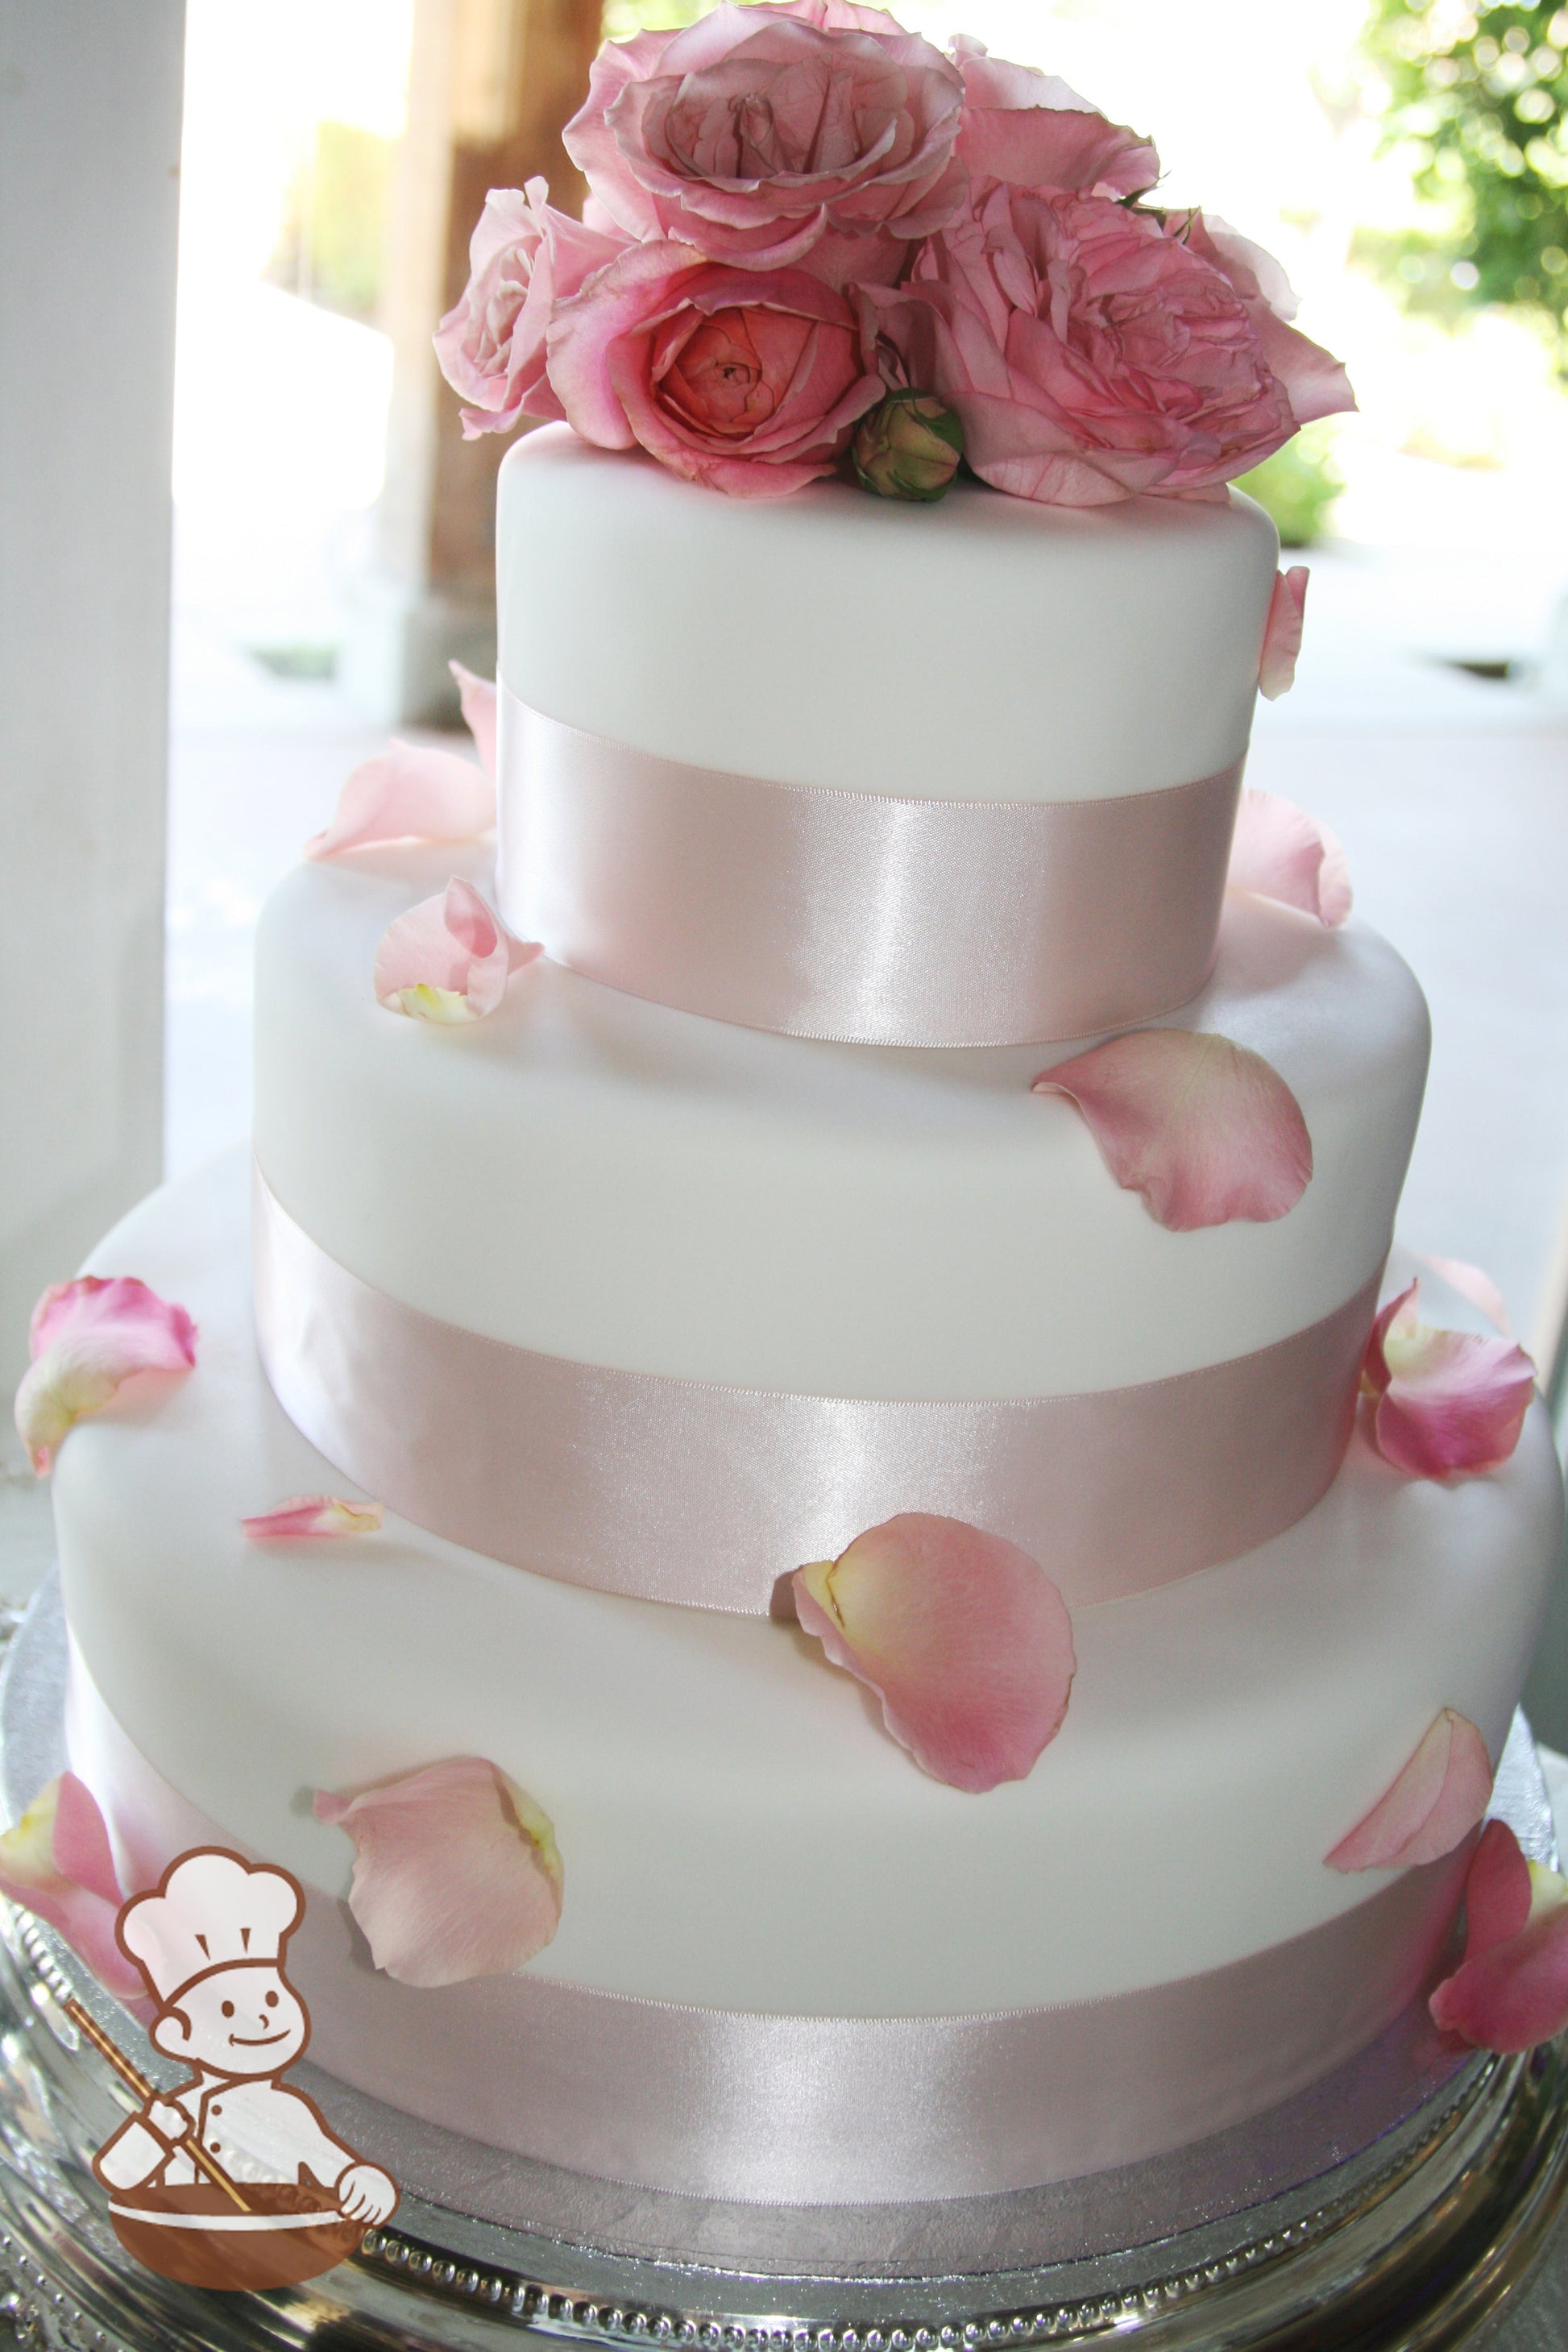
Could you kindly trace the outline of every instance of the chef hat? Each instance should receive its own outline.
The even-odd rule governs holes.
[[[300,1888],[288,1874],[268,1866],[249,1867],[240,1857],[218,1849],[200,1849],[180,1858],[165,1874],[158,1891],[136,1897],[121,1914],[118,1937],[128,1954],[139,1964],[163,2006],[168,2007],[195,1979],[219,1968],[258,1961],[276,1963],[304,1907]]]

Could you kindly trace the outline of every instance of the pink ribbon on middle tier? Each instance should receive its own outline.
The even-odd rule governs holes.
[[[920,798],[797,786],[674,761],[582,731],[526,706],[502,685],[500,697],[500,908],[510,928],[582,975],[644,999],[744,1026],[822,1040],[929,1047],[983,1046],[1073,1039],[1147,1021],[1192,1001],[1213,969],[1243,761],[1205,778],[1114,798],[1038,802]]]
[[[331,1465],[414,1525],[473,1550],[565,1582],[658,1601],[759,1615],[771,1612],[779,1580],[808,1561],[837,1557],[858,1533],[902,1511],[960,1517],[1016,1542],[1045,1567],[1071,1607],[1136,1592],[1241,1554],[1296,1524],[1329,1488],[1349,1441],[1378,1276],[1321,1320],[1256,1352],[1148,1383],[1086,1393],[1016,1399],[888,1401],[746,1389],[584,1363],[533,1351],[439,1320],[373,1287],[319,1247],[258,1175],[254,1220],[256,1323],[262,1362],[283,1411]]]

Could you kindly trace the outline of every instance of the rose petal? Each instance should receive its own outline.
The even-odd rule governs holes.
[[[1076,1664],[1068,1613],[1057,1588],[1034,1560],[1011,1543],[960,1521],[922,1514],[902,1514],[858,1537],[837,1560],[803,1567],[792,1580],[801,1627],[820,1640],[829,1658],[879,1693],[888,1730],[932,1777],[972,1793],[1026,1776],[1065,1717]]]
[[[68,1771],[47,1786],[15,1826],[0,1837],[0,1894],[55,1928],[108,1990],[119,1997],[134,1999],[146,1993],[142,1976],[118,1946],[114,1927],[123,1898],[114,1869],[106,1826],[89,1790]]]
[[[37,1475],[47,1475],[61,1440],[78,1419],[103,1408],[126,1379],[143,1370],[184,1371],[195,1365],[195,1326],[184,1307],[166,1303],[137,1278],[85,1276],[47,1289],[34,1312],[30,1333],[31,1365],[16,1397],[15,1420]]]
[[[1277,575],[1272,591],[1260,660],[1258,688],[1266,698],[1276,699],[1292,686],[1303,635],[1304,607],[1310,573],[1307,567],[1299,565]]]
[[[1363,1371],[1363,1393],[1371,1401],[1370,1434],[1376,1449],[1390,1464],[1414,1476],[1439,1478],[1459,1472],[1485,1473],[1510,1458],[1534,1391],[1534,1368],[1525,1352],[1509,1339],[1425,1327],[1418,1319],[1418,1284],[1415,1284],[1382,1309],[1373,1328]]]
[[[318,1820],[343,1828],[357,1847],[349,1904],[370,1945],[374,1965],[400,1981],[426,1989],[516,1970],[551,1942],[557,1929],[562,1907],[563,1871],[551,1822],[527,1794],[488,1761],[469,1757],[445,1760],[349,1799],[318,1790],[313,1804]]]
[[[1352,893],[1348,866],[1342,845],[1331,831],[1285,798],[1248,788],[1241,794],[1227,876],[1227,887],[1270,898],[1310,914],[1327,928],[1337,928],[1351,913]]]
[[[485,1017],[500,1005],[510,976],[542,954],[540,943],[518,941],[508,933],[479,892],[465,880],[454,877],[445,892],[420,902],[388,927],[379,945],[374,964],[374,990],[379,1002],[389,1010],[439,1023],[460,1023]]]
[[[447,665],[458,688],[463,718],[475,741],[485,773],[493,781],[497,774],[497,721],[498,690],[496,682],[487,682],[454,659]]]
[[[263,1515],[246,1517],[240,1522],[243,1534],[253,1541],[341,1538],[379,1531],[384,1522],[384,1507],[378,1501],[358,1502],[346,1498],[322,1496],[295,1498]]]
[[[352,849],[405,840],[458,841],[474,838],[490,829],[496,822],[496,794],[491,778],[468,761],[445,750],[410,745],[394,739],[387,751],[360,764],[344,782],[331,824],[305,845],[306,858],[322,860]]]
[[[1402,1868],[1436,1860],[1452,1851],[1483,1818],[1492,1791],[1493,1770],[1484,1740],[1475,1725],[1451,1708],[1439,1713],[1386,1793],[1326,1858],[1328,1866],[1342,1872]]]
[[[1525,1861],[1512,1830],[1500,1821],[1489,1822],[1471,1860],[1465,1893],[1467,1937],[1463,1964],[1433,1992],[1429,2006],[1435,2023],[1474,2045],[1507,2054],[1526,2051],[1568,2028],[1568,1882],[1559,1873]]]
[[[1286,1214],[1301,1196],[1312,1172],[1311,1145],[1300,1107],[1283,1080],[1262,1057],[1220,1036],[1169,1028],[1130,1033],[1042,1073],[1033,1083],[1036,1094],[1065,1094],[1077,1104],[1118,1184],[1142,1193],[1151,1213],[1169,1230],[1184,1231],[1236,1221],[1270,1222]]]
[[[1499,1331],[1511,1339],[1512,1328],[1506,1303],[1494,1282],[1482,1269],[1471,1264],[1428,1253],[1420,1253],[1421,1262],[1486,1317]]]

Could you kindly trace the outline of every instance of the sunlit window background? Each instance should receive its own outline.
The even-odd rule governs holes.
[[[1310,428],[1254,485],[1313,569],[1306,651],[1295,693],[1260,713],[1251,775],[1327,816],[1347,841],[1363,910],[1404,949],[1429,989],[1437,1034],[1430,1097],[1404,1220],[1415,1244],[1487,1262],[1527,1334],[1552,1316],[1564,1282],[1560,1237],[1568,1173],[1568,416],[1560,303],[1568,298],[1567,11],[1331,0],[903,0],[901,21],[938,42],[964,28],[1008,58],[1046,66],[1161,146],[1170,202],[1212,209],[1280,256],[1300,292],[1304,330],[1347,359],[1360,413]],[[384,673],[363,650],[384,599],[386,533],[404,528],[419,434],[395,427],[395,331],[389,278],[428,104],[414,0],[190,0],[186,87],[174,484],[177,509],[169,1152],[175,1171],[242,1132],[248,1119],[248,936],[261,895],[325,815],[345,770],[383,738],[388,719],[439,720],[438,708],[391,709]],[[468,0],[448,106],[483,113],[509,13],[503,0]],[[605,29],[617,37],[702,13],[654,0],[609,0]],[[442,394],[428,430],[458,442],[457,402]]]

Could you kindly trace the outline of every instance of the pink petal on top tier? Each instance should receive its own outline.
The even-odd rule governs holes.
[[[15,1421],[37,1475],[47,1475],[61,1441],[77,1420],[102,1409],[128,1378],[148,1371],[183,1372],[195,1363],[195,1326],[183,1307],[168,1304],[135,1277],[83,1277],[47,1289],[35,1310],[30,1328],[31,1364],[16,1396]]]
[[[541,944],[520,942],[507,932],[482,896],[469,883],[456,877],[444,892],[421,902],[389,926],[379,945],[374,969],[377,1001],[388,1009],[439,1024],[456,1024],[486,1017],[500,1005],[511,975],[542,955]]]
[[[1265,698],[1277,699],[1292,687],[1303,636],[1305,601],[1310,574],[1307,567],[1297,565],[1276,576],[1270,599],[1260,660],[1258,688]]]
[[[897,276],[910,244],[950,218],[965,182],[953,152],[964,96],[961,74],[939,51],[877,9],[825,5],[823,0],[779,0],[768,6],[721,5],[685,30],[646,33],[602,48],[591,71],[588,97],[563,136],[605,214],[638,239],[677,238],[706,257],[759,269],[806,267],[828,282]]]
[[[1160,160],[1152,142],[1110,121],[1062,81],[1038,69],[992,58],[984,44],[969,36],[957,35],[951,49],[963,79],[965,101],[957,152],[975,179],[993,178],[1037,191],[1078,192],[1120,199],[1152,189],[1161,174]]]
[[[123,1999],[145,1998],[145,1987],[139,1971],[118,1947],[115,1921],[124,1898],[117,1878],[105,1822],[89,1790],[68,1771],[48,1784],[15,1826],[0,1836],[0,1895],[40,1918],[58,1933],[110,1991]]]
[[[1484,1817],[1492,1790],[1493,1769],[1483,1738],[1475,1725],[1451,1708],[1440,1712],[1384,1797],[1326,1858],[1329,1866],[1342,1872],[1404,1868],[1436,1860],[1454,1850]]]
[[[1488,1822],[1471,1862],[1466,1886],[1467,1938],[1463,1963],[1431,1995],[1429,2010],[1436,2024],[1477,2047],[1516,2054],[1554,2038],[1568,2026],[1568,1882],[1558,1873],[1526,1860],[1512,1830],[1500,1821]]]
[[[931,1776],[972,1793],[1026,1777],[1065,1716],[1076,1665],[1068,1612],[1057,1588],[1035,1561],[1010,1542],[954,1519],[909,1512],[863,1534],[837,1559],[803,1567],[792,1579],[796,1612],[803,1630],[819,1639],[828,1657],[879,1694],[888,1730]]]
[[[1288,1213],[1303,1193],[1312,1171],[1311,1144],[1300,1108],[1289,1089],[1263,1058],[1221,1036],[1169,1029],[1131,1032],[1044,1072],[1032,1083],[1035,1093],[1067,1095],[1079,1108],[1117,1184],[1142,1192],[1151,1214],[1168,1230],[1184,1231],[1237,1221],[1270,1222]]]
[[[454,658],[447,667],[458,686],[462,717],[473,738],[485,774],[493,782],[497,775],[498,688],[496,682],[484,680]]]
[[[1327,928],[1336,928],[1347,919],[1353,903],[1349,871],[1342,847],[1331,831],[1287,799],[1247,788],[1241,794],[1227,874],[1227,885],[1300,908]]]
[[[472,1757],[446,1759],[349,1798],[318,1790],[313,1804],[318,1820],[344,1829],[357,1847],[349,1905],[369,1942],[375,1966],[403,1983],[426,1988],[513,1972],[551,1943],[560,1923],[563,1874],[551,1822],[532,1800],[494,1765]]]
[[[331,1496],[296,1497],[267,1513],[241,1519],[241,1531],[248,1540],[258,1542],[340,1539],[380,1531],[384,1521],[384,1507],[376,1501],[362,1502]]]
[[[1383,1458],[1414,1476],[1436,1478],[1495,1469],[1514,1453],[1534,1389],[1534,1368],[1525,1352],[1507,1339],[1426,1327],[1418,1318],[1419,1285],[1415,1283],[1380,1311],[1370,1339],[1361,1385],[1369,1404],[1369,1434]]]

